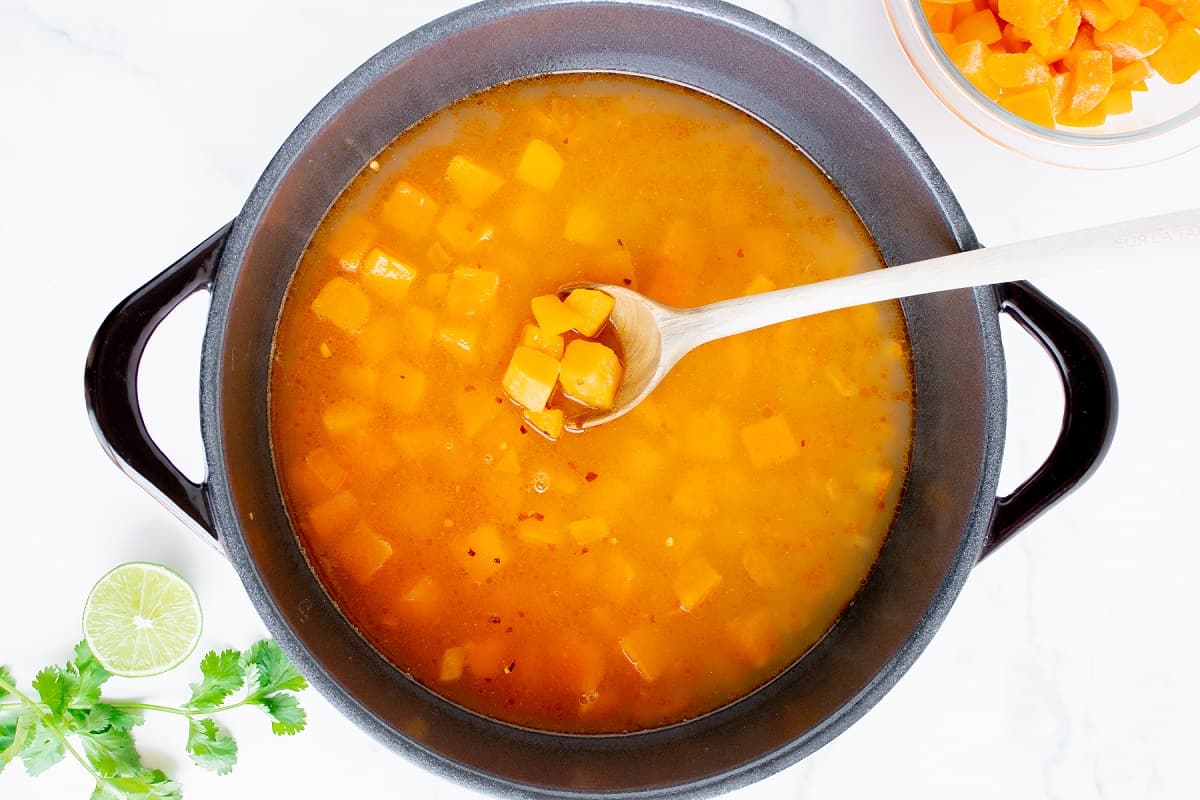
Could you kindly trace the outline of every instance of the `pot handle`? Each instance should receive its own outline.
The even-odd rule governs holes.
[[[995,288],[1002,312],[1010,316],[1042,345],[1059,371],[1064,389],[1065,405],[1060,434],[1050,454],[1037,471],[1010,494],[996,500],[989,533],[981,558],[987,556],[1017,532],[1070,493],[1090,477],[1105,456],[1114,435],[1118,411],[1118,394],[1113,369],[1106,354],[1092,333],[1077,319],[1028,282],[997,284]]]
[[[207,541],[220,548],[207,497],[207,482],[197,484],[186,477],[155,444],[145,425],[138,398],[138,371],[145,348],[157,326],[184,300],[199,291],[210,291],[216,265],[232,226],[232,221],[121,302],[106,318],[95,335],[87,359],[84,377],[86,405],[96,434],[104,450],[124,472]]]

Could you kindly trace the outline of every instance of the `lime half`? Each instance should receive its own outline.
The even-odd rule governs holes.
[[[84,609],[83,628],[86,641],[99,663],[114,675],[133,677],[155,675],[176,667],[190,655],[199,640],[202,624],[201,608],[195,590],[181,575],[159,564],[133,562],[120,565],[101,578],[92,589]]]

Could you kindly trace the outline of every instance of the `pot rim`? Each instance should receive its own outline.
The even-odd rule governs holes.
[[[450,759],[397,732],[341,686],[307,648],[270,592],[243,537],[224,458],[221,365],[233,294],[249,245],[277,188],[318,133],[361,91],[422,49],[461,31],[505,18],[557,7],[631,6],[649,8],[696,17],[714,25],[736,28],[785,53],[790,60],[811,64],[854,98],[891,136],[929,187],[960,250],[980,247],[964,213],[940,172],[915,137],[883,101],[848,69],[797,34],[745,10],[714,0],[485,0],[435,20],[393,42],[345,77],[305,116],[271,160],[235,220],[215,275],[201,362],[201,425],[210,482],[209,501],[223,544],[258,613],[290,658],[334,707],[374,737],[431,772],[504,797],[580,797],[591,793],[533,786],[492,775]],[[972,289],[980,322],[985,364],[983,455],[974,503],[951,565],[916,627],[879,673],[839,709],[802,736],[764,756],[723,773],[665,788],[606,793],[613,797],[704,797],[744,786],[792,764],[828,743],[869,710],[905,673],[938,629],[983,550],[991,517],[1003,448],[1005,421],[1005,379],[998,318],[999,303],[992,287]],[[718,98],[738,108],[734,99]]]

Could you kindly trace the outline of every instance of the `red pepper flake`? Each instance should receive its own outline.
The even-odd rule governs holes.
[[[493,562],[496,564],[500,564],[502,560],[498,557],[494,557],[496,558],[493,558]]]
[[[580,552],[582,553],[580,554],[588,554],[590,550],[586,547],[582,547]]]
[[[623,242],[621,238],[617,238],[617,243],[619,247],[624,247]]]
[[[519,427],[519,432],[522,434],[526,434],[529,432],[523,424]]]
[[[590,483],[599,477],[597,473],[593,472],[588,472],[585,476],[585,480]]]
[[[655,623],[656,621],[655,615],[651,614],[649,618],[649,622],[651,623]]]
[[[518,616],[523,619],[524,617],[525,616],[523,611],[519,610],[518,611]]]
[[[513,628],[512,626],[508,626],[505,631],[506,634],[510,634],[513,633]]]
[[[737,258],[744,258],[744,250],[740,247],[737,251]]]
[[[806,446],[806,440],[802,439],[800,443],[800,445],[802,448]]]
[[[563,144],[565,145],[569,144],[569,141],[567,137],[564,137],[563,140]]]
[[[494,624],[499,624],[501,621],[501,617],[493,615],[488,618],[489,623]]]
[[[575,462],[573,461],[567,461],[569,468],[573,471],[578,472],[578,468]]]
[[[632,282],[632,279],[628,278],[623,278],[622,281],[625,286],[631,286]]]
[[[476,390],[476,387],[473,385],[467,385],[465,386],[464,387],[464,392],[472,392]]]
[[[468,555],[473,558],[476,554],[472,547],[468,549]]]
[[[504,401],[502,397],[498,396],[494,398],[496,403],[499,404],[503,404]]]

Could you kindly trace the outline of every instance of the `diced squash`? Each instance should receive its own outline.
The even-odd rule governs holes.
[[[718,512],[717,489],[712,473],[705,470],[692,470],[682,475],[671,495],[671,504],[678,514],[689,519],[701,520],[713,517]]]
[[[986,67],[987,60],[991,54],[986,45],[978,41],[960,44],[950,52],[951,60],[964,76],[982,93],[986,96],[993,99],[1000,96],[1001,90],[990,76]]]
[[[366,294],[355,284],[343,277],[338,276],[331,279],[325,284],[311,304],[312,311],[320,318],[351,334],[359,332],[366,324],[370,314],[370,302]]]
[[[1106,31],[1097,31],[1094,35],[1094,41],[1099,48],[1110,51],[1114,59],[1130,62],[1146,58],[1156,52],[1166,43],[1168,36],[1168,28],[1159,15],[1147,8],[1138,7],[1128,18],[1117,23]]]
[[[1140,0],[1101,0],[1116,16],[1119,20],[1123,20],[1127,19],[1134,14],[1140,4]]]
[[[955,40],[959,42],[974,41],[980,41],[987,45],[993,44],[1000,41],[1002,32],[995,16],[989,7],[974,13],[967,17],[954,28],[952,33]]]
[[[613,555],[608,561],[601,573],[598,580],[600,589],[610,601],[619,604],[624,602],[628,599],[633,588],[637,571],[633,564],[628,560],[619,555]]]
[[[1058,18],[1067,8],[1068,0],[999,0],[998,7],[999,16],[1005,20],[1028,30],[1045,27]]]
[[[1103,101],[1101,104],[1085,114],[1079,115],[1064,116],[1062,124],[1073,127],[1098,127],[1104,124],[1107,120],[1107,116],[1104,110]]]
[[[1107,6],[1103,0],[1078,0],[1079,5],[1083,19],[1089,23],[1097,31],[1107,31],[1119,21],[1119,17]]]
[[[457,155],[450,160],[445,173],[448,181],[465,207],[469,209],[477,208],[482,205],[503,186],[504,180],[501,176],[479,165],[465,156]]]
[[[441,660],[439,680],[444,683],[450,683],[460,680],[464,672],[466,652],[465,647],[452,647],[445,650]]]
[[[636,629],[619,638],[618,643],[624,656],[645,681],[654,682],[666,672],[671,663],[669,644],[659,634],[654,625],[650,624]]]
[[[403,617],[414,618],[429,621],[435,618],[440,608],[440,593],[438,585],[432,576],[426,575],[420,578],[398,597],[398,602],[391,607]]]
[[[440,206],[427,194],[406,181],[400,181],[392,191],[381,207],[381,216],[384,222],[411,240],[418,240],[427,234],[437,215]]]
[[[366,523],[361,522],[340,541],[337,549],[333,551],[335,563],[354,580],[359,583],[367,583],[386,563],[393,556],[393,549],[390,543],[381,537]]]
[[[793,459],[798,455],[799,449],[786,418],[781,414],[776,414],[770,417],[742,428],[741,437],[753,467],[760,469],[777,466]]]
[[[549,334],[536,324],[526,324],[523,328],[520,343],[522,345],[544,353],[554,359],[561,359],[565,345],[562,335]]]
[[[325,243],[326,252],[340,263],[342,268],[347,271],[355,271],[364,257],[378,239],[378,230],[372,223],[360,216],[350,216],[332,230]]]
[[[538,243],[546,240],[553,232],[556,236],[559,230],[553,216],[551,208],[546,201],[530,192],[525,192],[510,203],[507,203],[509,229],[515,233],[517,237],[528,243]]]
[[[409,306],[403,313],[398,328],[401,342],[406,350],[415,353],[424,353],[428,351],[433,340],[436,323],[436,318],[433,312],[417,306]]]
[[[1046,86],[1040,86],[1027,91],[1018,93],[1007,93],[998,100],[999,104],[1012,113],[1037,125],[1049,128],[1055,127],[1055,117],[1053,101],[1050,89]]]
[[[1068,110],[1073,91],[1072,77],[1069,72],[1055,75],[1048,86],[1052,109],[1056,120]],[[902,353],[894,357],[901,358]],[[899,344],[894,340],[890,340],[894,343]]]
[[[368,293],[386,303],[397,305],[404,302],[417,275],[417,270],[406,265],[380,248],[374,248],[368,253],[359,270],[363,287]]]
[[[454,270],[451,276],[446,297],[446,309],[448,313],[458,316],[473,316],[478,314],[491,312],[496,306],[500,283],[499,275],[491,271],[469,267],[459,267]]]
[[[737,653],[755,667],[765,666],[769,661],[776,657],[781,646],[780,636],[777,630],[772,613],[768,610],[761,610],[732,620],[728,626],[731,641]]]
[[[990,54],[985,62],[988,75],[1001,90],[1020,90],[1029,89],[1047,83],[1050,79],[1050,72],[1046,65],[1032,52],[1009,54]]]
[[[528,410],[538,412],[543,411],[554,389],[560,370],[560,362],[545,353],[526,346],[517,346],[502,381],[503,388],[510,398]]]
[[[1169,26],[1167,42],[1149,59],[1150,64],[1165,81],[1174,84],[1181,84],[1200,72],[1200,32],[1190,22],[1178,21]]]
[[[371,409],[354,400],[348,399],[342,399],[329,404],[322,412],[322,423],[326,431],[333,435],[343,434],[362,427],[370,423],[373,418]]]
[[[1108,93],[1102,102],[1101,107],[1106,116],[1110,116],[1116,114],[1122,114],[1131,112],[1133,108],[1133,98],[1131,90],[1113,90]]]
[[[444,301],[448,293],[451,277],[451,273],[435,273],[428,276],[425,282],[425,294],[431,299],[437,301]]]
[[[528,543],[546,545],[556,545],[564,543],[564,535],[558,526],[546,522],[544,517],[538,516],[528,516],[524,519],[518,521],[516,528],[518,538]]]
[[[934,35],[936,40],[945,52],[949,52],[955,47],[957,46],[958,42],[952,34],[948,33],[935,33]]]
[[[741,296],[749,296],[777,290],[777,287],[774,281],[759,273],[753,278],[741,292]]]
[[[345,468],[340,465],[333,454],[327,448],[317,447],[308,453],[305,459],[305,463],[323,486],[331,492],[337,492],[344,484],[348,474]]]
[[[576,310],[564,304],[557,295],[549,294],[533,298],[531,302],[531,310],[538,325],[547,335],[558,335],[574,329],[584,324],[584,320]]]
[[[722,577],[703,557],[695,557],[684,564],[672,583],[681,609],[688,612],[693,611],[722,583]]]
[[[606,324],[615,305],[615,299],[603,291],[582,288],[572,290],[563,302],[566,307],[576,312],[581,321],[575,326],[575,330],[587,337],[594,337]]]
[[[468,439],[473,439],[494,419],[498,416],[503,407],[503,400],[497,403],[497,398],[489,391],[481,391],[477,389],[470,391],[462,391],[456,393],[453,401],[456,413],[464,435]]]
[[[604,344],[582,340],[574,340],[567,345],[561,364],[559,379],[565,393],[571,398],[592,408],[604,410],[612,407],[616,392],[623,376],[623,369],[616,354]]]
[[[681,433],[681,442],[685,451],[692,457],[707,461],[724,461],[733,456],[735,436],[733,426],[726,413],[716,406],[711,406],[686,414]]]
[[[456,253],[465,254],[475,251],[483,242],[490,241],[495,234],[492,226],[479,221],[461,206],[451,206],[445,210],[435,226],[435,231],[445,244]]]
[[[401,322],[391,315],[373,315],[359,334],[355,337],[354,342],[366,364],[375,364],[394,354],[403,346],[404,338]]]
[[[590,206],[581,205],[575,207],[568,213],[564,230],[564,236],[566,240],[577,244],[593,246],[606,242],[606,221],[600,213]]]
[[[1112,86],[1113,80],[1113,58],[1110,52],[1097,50],[1093,50],[1080,54],[1076,67],[1073,72],[1073,92],[1066,118],[1077,124],[1078,118],[1098,107]]]
[[[455,559],[473,582],[481,584],[501,570],[508,558],[507,549],[496,526],[483,524],[470,534],[456,538],[452,546]]]
[[[666,227],[661,248],[662,257],[669,262],[687,266],[692,271],[699,271],[708,260],[711,250],[710,238],[707,232],[701,225],[687,218],[676,218]]]
[[[470,365],[478,363],[479,333],[477,327],[460,325],[443,325],[435,331],[435,340],[439,347],[462,363]]]
[[[528,144],[519,163],[516,174],[518,179],[542,191],[549,191],[558,180],[563,168],[563,159],[551,145],[539,139],[533,139]]]
[[[556,440],[563,435],[565,424],[565,416],[562,409],[546,409],[542,411],[532,411],[524,409],[524,418],[536,429],[552,440]]]
[[[384,367],[379,377],[378,390],[380,398],[386,406],[405,414],[413,414],[422,407],[427,387],[427,376],[421,371],[406,361],[393,361]]]
[[[514,450],[509,450],[505,455],[495,462],[496,469],[502,473],[512,475],[519,475],[521,471],[520,462],[519,458]]]
[[[782,576],[769,557],[761,550],[752,547],[747,549],[743,552],[742,565],[754,583],[763,589],[775,589],[783,584]]]
[[[567,532],[578,544],[586,546],[607,538],[612,534],[606,520],[598,517],[582,519],[567,524]]]
[[[350,397],[369,405],[374,400],[378,381],[378,372],[374,367],[356,364],[348,364],[339,371],[338,384]]]
[[[1113,78],[1113,90],[1131,89],[1151,76],[1152,71],[1147,60],[1140,60],[1129,64],[1115,71]]]
[[[308,519],[314,535],[320,539],[330,541],[352,529],[359,519],[359,508],[357,500],[354,495],[346,490],[313,507],[309,513]]]
[[[944,3],[936,2],[922,2],[922,7],[932,30],[936,33],[950,33],[953,28],[953,9],[951,4]]]

